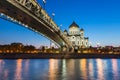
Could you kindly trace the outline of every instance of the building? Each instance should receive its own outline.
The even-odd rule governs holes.
[[[84,48],[88,48],[89,46],[89,41],[88,37],[84,37],[84,29],[80,28],[74,21],[69,27],[69,28],[68,32],[67,30],[64,30],[64,34],[70,41],[73,45],[75,49]]]

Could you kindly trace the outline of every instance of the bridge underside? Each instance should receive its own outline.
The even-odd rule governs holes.
[[[44,36],[45,36],[55,42],[61,46],[63,46],[63,42],[64,42],[62,38],[59,34],[59,31],[56,31],[53,29],[52,28],[49,24],[40,18],[39,18],[35,15],[34,14],[34,13],[24,8],[26,7],[22,6],[18,3],[13,2],[12,4],[10,3],[6,0],[0,0],[0,13],[4,13],[4,14],[9,16],[16,20],[21,22],[22,23],[27,25],[29,29],[31,29],[38,32]]]

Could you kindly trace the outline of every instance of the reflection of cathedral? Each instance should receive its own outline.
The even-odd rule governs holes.
[[[88,40],[89,42],[88,37],[84,37],[84,31],[85,30],[81,29],[80,28],[74,21],[69,27],[68,33],[66,29],[64,32],[64,33],[66,36],[71,42],[75,48],[87,48],[88,46],[88,42],[89,44]]]

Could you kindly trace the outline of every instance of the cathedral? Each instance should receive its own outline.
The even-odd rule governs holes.
[[[89,46],[89,41],[88,37],[84,37],[84,29],[80,28],[74,21],[69,27],[69,28],[68,32],[67,30],[64,30],[64,34],[70,41],[73,45],[75,49],[84,48],[88,48]]]

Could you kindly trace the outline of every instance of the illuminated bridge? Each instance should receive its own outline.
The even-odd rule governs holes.
[[[73,47],[70,41],[66,38],[62,32],[52,19],[42,7],[34,0],[0,0],[0,17],[2,18],[10,21],[23,26],[34,31],[35,32],[39,33],[49,39],[54,42],[54,43],[59,45],[59,47],[63,48],[64,46],[69,50],[73,51]]]

